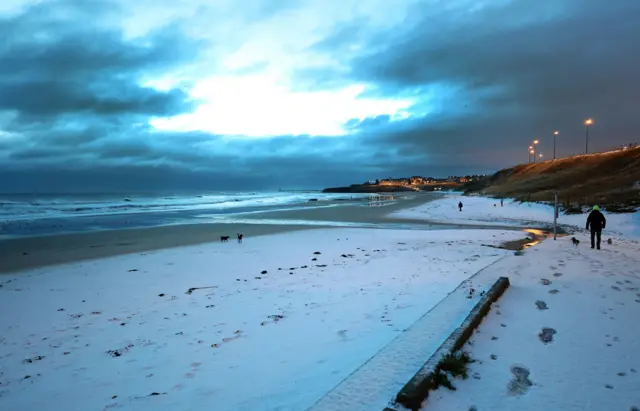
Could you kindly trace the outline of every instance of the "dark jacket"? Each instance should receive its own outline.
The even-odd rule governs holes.
[[[593,210],[589,215],[587,219],[586,226],[587,230],[591,229],[593,231],[600,231],[605,228],[606,224],[606,220],[604,216],[601,212],[597,210]]]

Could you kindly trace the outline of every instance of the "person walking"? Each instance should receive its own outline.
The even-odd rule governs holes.
[[[591,248],[593,249],[597,246],[597,250],[601,249],[601,237],[602,231],[606,226],[606,219],[602,213],[600,212],[600,208],[596,204],[593,208],[587,219],[586,225],[586,229],[590,230],[591,238]]]
[[[458,205],[459,211],[461,212],[463,207],[463,203],[460,201]]]

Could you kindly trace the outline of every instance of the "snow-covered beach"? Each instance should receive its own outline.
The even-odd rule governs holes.
[[[585,216],[574,216],[575,236],[582,242],[576,249],[568,237],[543,242],[519,255],[494,247],[526,236],[513,226],[530,226],[549,221],[548,209],[506,202],[494,208],[495,200],[463,197],[464,212],[457,211],[458,196],[452,194],[421,205],[410,203],[408,210],[388,207],[394,218],[495,226],[490,229],[390,229],[340,227],[273,231],[247,237],[241,245],[234,240],[149,250],[37,268],[0,275],[0,410],[69,410],[188,410],[197,409],[263,411],[308,409],[362,365],[376,355],[465,281],[480,290],[502,275],[510,278],[512,284],[466,347],[475,359],[470,380],[456,382],[457,392],[439,390],[431,395],[424,409],[525,409],[627,409],[638,404],[633,387],[639,386],[640,355],[634,351],[640,344],[633,330],[640,307],[640,247],[635,237],[637,214],[608,216],[612,242],[598,252],[588,249],[586,233],[580,231]],[[381,411],[394,396],[402,383],[395,381],[379,393]],[[514,366],[521,366],[528,377],[508,390]],[[554,341],[543,343],[538,335],[547,327]],[[449,320],[454,326],[463,319],[458,313]]]
[[[205,408],[219,410],[305,410],[475,272],[511,253],[486,246],[524,237],[518,231],[458,230],[430,231],[355,229],[339,228],[291,232],[246,239],[241,245],[234,241],[170,249],[144,254],[131,254],[1,276],[0,321],[0,405],[3,410],[57,410],[62,403],[67,410],[139,409],[186,410]]]

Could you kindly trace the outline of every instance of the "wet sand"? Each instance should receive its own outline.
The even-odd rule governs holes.
[[[200,224],[187,224],[156,227],[112,230],[53,235],[0,240],[0,273],[6,273],[46,266],[100,258],[124,254],[149,252],[162,249],[219,241],[221,236],[231,235],[230,241],[235,241],[236,233],[243,233],[247,242],[252,237],[292,231],[328,227],[321,224],[311,226],[292,223],[274,224],[230,224],[226,223],[218,224],[209,222]],[[391,220],[384,218],[389,213],[396,210],[421,204],[435,197],[422,194],[413,195],[409,194],[413,197],[384,206],[371,207],[363,206],[341,206],[325,208],[312,208],[313,204],[286,211],[249,214],[242,216],[255,221],[268,218],[276,218],[286,220],[307,219],[325,221],[337,221],[361,223],[377,223]]]
[[[16,272],[40,267],[135,253],[147,253],[163,249],[220,241],[220,236],[231,236],[230,241],[236,241],[236,233],[243,233],[246,241],[250,241],[251,237],[267,235],[297,230],[306,230],[322,228],[336,228],[331,222],[352,223],[355,228],[361,223],[363,228],[367,228],[366,224],[379,224],[381,228],[452,229],[484,229],[519,230],[523,228],[484,225],[448,224],[421,220],[391,218],[387,216],[395,211],[414,207],[436,199],[437,195],[426,193],[403,193],[404,199],[381,206],[355,206],[351,205],[321,208],[315,208],[312,204],[285,211],[239,214],[227,218],[237,217],[238,222],[217,223],[211,220],[198,224],[184,224],[145,228],[138,228],[98,231],[0,240],[0,273]],[[299,220],[314,221],[314,225],[300,224]],[[262,223],[261,220],[276,220],[268,223]]]
[[[107,257],[131,253],[143,253],[163,249],[219,241],[222,235],[231,235],[230,241],[236,241],[236,232],[242,232],[248,242],[252,237],[296,230],[314,228],[309,226],[281,225],[235,224],[231,227],[227,224],[191,224],[137,229],[128,229],[90,232],[0,240],[0,273],[6,273],[46,266]]]

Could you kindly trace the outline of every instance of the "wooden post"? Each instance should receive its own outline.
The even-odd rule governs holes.
[[[557,190],[555,191],[554,192],[554,227],[553,225],[554,240],[558,239],[557,238],[557,228],[558,208],[558,194]]]

